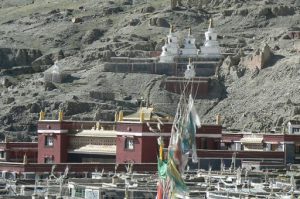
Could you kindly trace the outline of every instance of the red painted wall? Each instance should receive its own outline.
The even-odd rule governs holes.
[[[38,157],[38,163],[44,163],[45,161],[45,157],[53,157],[54,163],[62,163],[67,162],[68,148],[69,139],[66,133],[61,133],[63,134],[52,134],[53,138],[53,146],[45,146],[45,137],[51,134],[39,134],[38,137],[38,150],[39,148]]]
[[[225,142],[240,141],[240,140],[243,136],[243,134],[222,134],[222,141]]]
[[[157,162],[158,150],[157,137],[143,137],[142,140],[142,163],[153,163]]]
[[[207,79],[206,81],[197,82],[189,83],[186,90],[190,93],[197,98],[206,97],[208,94],[209,87],[209,83]],[[176,80],[172,81],[166,81],[164,86],[166,90],[173,93],[182,94],[183,88],[185,87],[186,83],[187,82],[180,82],[181,80],[176,81]]]
[[[6,154],[6,158],[2,161],[13,162],[23,162],[23,158],[25,154],[26,154],[28,162],[34,163],[37,162],[38,150],[38,143],[34,142],[3,142],[5,143],[0,143],[0,149],[2,149]]]
[[[116,162],[117,163],[122,163],[129,162],[140,163],[142,160],[142,141],[141,137],[133,137],[134,141],[134,148],[133,150],[125,149],[125,143],[126,137],[124,136],[118,136],[116,140],[117,147]]]
[[[202,124],[200,129],[197,130],[197,134],[220,134],[221,136],[222,132],[222,126],[220,125],[212,125]]]

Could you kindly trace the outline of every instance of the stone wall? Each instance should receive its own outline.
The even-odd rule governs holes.
[[[167,78],[167,80],[166,81],[161,84],[163,84],[162,87],[163,87],[168,91],[173,93],[182,94],[184,87],[188,88],[184,90],[189,93],[186,94],[192,94],[192,96],[198,99],[200,98],[204,98],[208,96],[210,78],[194,78],[194,80],[188,83],[186,80],[186,79],[178,77],[179,78]]]
[[[242,58],[240,64],[246,67],[246,68],[253,69],[253,70],[258,69],[260,70],[266,67],[268,62],[272,56],[273,54],[271,51],[270,47],[266,44],[260,49],[257,49],[254,53]]]
[[[288,33],[288,35],[290,39],[300,39],[300,31],[292,31]]]
[[[187,63],[134,63],[105,63],[104,66],[104,72],[128,73],[141,73],[154,74],[172,76],[183,76],[186,69]],[[215,69],[218,63],[218,62],[202,62],[194,64],[196,73],[196,76],[211,76],[215,74]]]
[[[41,51],[34,49],[18,49],[4,48],[0,48],[0,68],[10,68],[13,66],[20,66],[31,65],[32,62],[39,57],[43,55],[42,54]]]

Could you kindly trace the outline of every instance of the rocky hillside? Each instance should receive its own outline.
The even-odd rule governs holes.
[[[216,85],[210,98],[197,100],[198,110],[203,122],[213,122],[216,114],[221,113],[223,120],[223,124],[232,128],[249,128],[257,130],[277,125],[281,126],[286,120],[300,115],[300,55],[294,48],[296,42],[287,35],[290,29],[300,29],[300,0],[219,0],[183,1],[172,11],[170,1],[154,0],[118,0],[114,1],[102,0],[91,0],[87,1],[73,0],[0,0],[0,85],[1,97],[0,128],[2,133],[0,139],[9,134],[19,140],[30,140],[35,134],[39,110],[46,110],[47,118],[56,118],[58,109],[63,109],[67,118],[90,120],[112,120],[115,110],[135,111],[137,104],[137,100],[142,98],[154,106],[157,111],[174,114],[178,96],[163,90],[160,85],[166,76],[143,74],[111,73],[103,72],[103,63],[111,56],[146,56],[148,51],[160,50],[165,36],[168,32],[170,24],[174,24],[180,38],[185,34],[188,27],[192,27],[198,46],[203,44],[204,32],[207,28],[207,19],[213,17],[223,51],[237,54],[225,59],[214,78]],[[61,69],[70,75],[67,82],[59,84],[43,83],[43,72],[53,65],[57,59]],[[273,53],[265,62],[263,68],[248,67],[246,62],[267,44]]]

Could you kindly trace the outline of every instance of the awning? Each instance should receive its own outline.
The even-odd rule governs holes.
[[[87,146],[82,146],[82,147],[67,151],[70,153],[76,153],[93,154],[106,154],[115,155],[116,153],[116,146],[114,145],[85,145]]]
[[[246,138],[242,138],[240,141],[241,143],[252,144],[258,144],[262,143],[263,139],[264,138],[250,137],[244,137]]]
[[[234,141],[231,139],[221,139],[221,142],[226,143],[230,143]]]

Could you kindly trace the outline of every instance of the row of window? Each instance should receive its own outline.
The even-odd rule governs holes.
[[[78,139],[71,139],[71,143],[76,144],[95,144],[106,145],[110,145],[115,144],[115,140],[114,138],[110,139],[98,138],[90,139],[88,138],[84,139],[86,138],[82,138]]]
[[[115,145],[115,140],[113,139],[88,139],[84,140],[84,139],[82,140],[72,140],[72,145],[79,145],[77,146],[82,145],[91,144],[108,145]],[[45,146],[49,147],[53,147],[54,145],[54,140],[53,136],[45,136]]]

